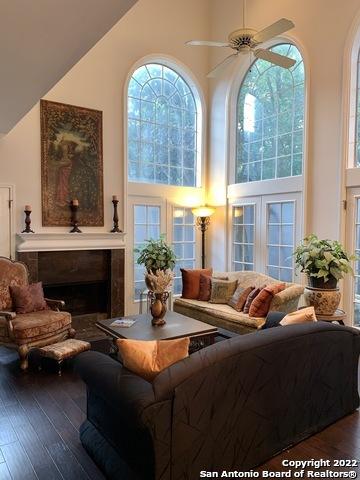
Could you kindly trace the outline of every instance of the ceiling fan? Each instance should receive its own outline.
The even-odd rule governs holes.
[[[259,45],[291,29],[295,26],[293,22],[285,18],[279,20],[259,32],[253,29],[245,28],[245,0],[243,0],[243,28],[236,30],[229,34],[228,38],[228,42],[193,40],[186,42],[186,45],[197,46],[224,47],[229,47],[237,52],[228,56],[206,75],[209,78],[213,78],[221,74],[225,67],[234,61],[240,53],[252,53],[255,57],[269,62],[284,68],[290,68],[297,62],[293,59],[262,48],[258,48]]]

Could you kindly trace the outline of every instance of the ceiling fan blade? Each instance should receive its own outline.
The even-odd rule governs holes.
[[[236,54],[231,54],[231,55],[227,57],[221,62],[213,69],[207,74],[207,78],[214,78],[218,76],[225,68],[228,65],[234,61],[238,54],[239,53],[234,53]]]
[[[227,47],[231,45],[228,43],[212,41],[194,40],[192,40],[190,41],[185,42],[185,45],[198,46],[202,46],[221,47]]]
[[[284,68],[288,69],[295,65],[296,61],[294,59],[275,53],[265,49],[258,49],[253,52],[255,57],[269,62]]]
[[[293,22],[285,18],[283,18],[267,27],[261,31],[254,35],[253,40],[258,43],[262,43],[275,37],[291,29],[295,26]]]

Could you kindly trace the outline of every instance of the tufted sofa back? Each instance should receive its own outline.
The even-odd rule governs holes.
[[[23,262],[13,261],[8,258],[4,257],[0,257],[0,310],[11,311],[12,309],[12,302],[10,292],[10,286],[20,286],[28,284],[28,271],[26,266]]]

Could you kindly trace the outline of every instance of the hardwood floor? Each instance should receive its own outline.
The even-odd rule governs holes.
[[[64,369],[62,377],[58,377],[55,373],[48,370],[20,372],[17,353],[0,346],[0,480],[103,480],[104,477],[84,450],[79,440],[78,429],[85,417],[86,401],[85,385],[68,369]],[[262,465],[258,470],[284,471],[289,469],[282,465],[282,460],[333,459],[360,459],[360,416],[358,411],[323,431],[286,451]],[[359,474],[360,469],[354,469]]]

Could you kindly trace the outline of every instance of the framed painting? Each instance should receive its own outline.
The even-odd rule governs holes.
[[[68,226],[70,222],[70,210],[69,205],[72,200],[77,199],[79,203],[78,216],[80,226],[104,226],[103,185],[102,125],[102,112],[96,110],[49,101],[41,100],[40,104],[41,116],[41,168],[42,190],[42,226]]]

